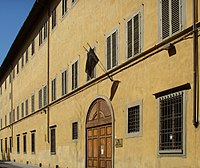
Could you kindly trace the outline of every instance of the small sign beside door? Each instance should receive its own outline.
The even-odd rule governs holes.
[[[123,139],[121,138],[119,139],[115,139],[115,144],[116,148],[124,147],[123,146]]]

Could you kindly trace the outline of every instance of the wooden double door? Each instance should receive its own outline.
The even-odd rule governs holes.
[[[112,168],[112,124],[105,124],[107,125],[98,126],[91,128],[87,128],[87,168]]]

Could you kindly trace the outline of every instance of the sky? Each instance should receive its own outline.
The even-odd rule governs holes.
[[[14,41],[23,24],[32,8],[35,1],[36,0],[0,0],[0,45],[0,65],[1,65]]]

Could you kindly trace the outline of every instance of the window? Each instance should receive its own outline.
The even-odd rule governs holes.
[[[1,139],[1,153],[3,153],[3,139]]]
[[[13,123],[12,122],[12,112],[9,112],[9,124]]]
[[[9,82],[10,84],[12,80],[11,79],[11,73],[9,76]]]
[[[47,98],[48,100],[47,95],[47,86],[44,86],[43,91],[43,105],[46,106],[47,104]]]
[[[35,95],[32,95],[31,98],[31,112],[34,112],[35,110]]]
[[[142,103],[140,102],[138,103],[136,103],[132,106],[128,107],[127,114],[127,137],[130,137],[141,136],[142,132]]]
[[[76,89],[78,86],[78,61],[76,61],[76,62],[72,64],[72,90]]]
[[[118,55],[118,30],[115,30],[115,31],[111,33],[112,34],[107,37],[106,46],[107,46],[106,50],[106,54],[107,58],[106,57],[107,63],[107,70],[108,70],[116,66],[118,62],[118,57],[117,59]]]
[[[17,75],[19,72],[19,60],[17,63]]]
[[[183,29],[184,11],[183,9],[184,7],[185,0],[161,0],[159,1],[160,5],[160,22],[159,26],[160,32],[160,39],[162,40],[173,35],[174,34],[182,30]]]
[[[21,66],[23,69],[24,65],[24,53],[21,58]]]
[[[52,101],[56,100],[56,79],[57,78],[53,79],[51,83],[52,85]]]
[[[0,126],[2,129],[2,117],[0,121],[1,121],[0,125],[1,124]]]
[[[0,88],[0,95],[2,95],[2,85]]]
[[[48,34],[48,22],[47,20],[44,24],[44,40],[47,38]]]
[[[6,78],[4,83],[5,85],[5,91],[7,88],[7,79]]]
[[[13,80],[15,77],[15,67],[13,70]]]
[[[62,71],[62,96],[66,94],[67,94],[67,85],[68,87],[67,83],[67,80],[68,74],[66,69],[63,73]]]
[[[25,102],[26,115],[27,117],[28,113],[28,98]]]
[[[28,63],[28,49],[26,49],[25,56],[26,60],[25,58],[26,63]]]
[[[50,128],[50,133],[51,137],[50,135],[51,140],[50,143],[51,148],[51,152],[52,156],[54,154],[56,154],[56,129],[57,128],[54,127]]]
[[[19,115],[20,117],[19,112],[19,106],[17,106],[17,120],[19,120]]]
[[[52,12],[52,29],[54,29],[56,25],[56,8],[54,8],[54,10]]]
[[[66,14],[67,10],[67,0],[62,0],[62,16],[64,16]]]
[[[142,45],[142,23],[142,11],[140,11],[135,14],[127,21],[126,26],[126,46],[127,58],[130,58],[140,53],[141,53]]]
[[[39,47],[41,45],[43,40],[42,33],[42,27],[39,32]]]
[[[24,101],[21,105],[21,115],[23,119],[24,116]]]
[[[78,139],[78,122],[73,122],[72,125],[72,140],[74,140]]]
[[[184,108],[185,100],[184,96],[185,92],[184,91],[180,91],[175,93],[163,96],[159,98],[158,97],[159,105],[159,153],[162,154],[184,154],[184,142],[185,144],[184,137],[184,129],[185,107]]]
[[[25,155],[27,152],[27,146],[26,148],[27,142],[27,138],[26,137],[27,133],[24,133],[23,136],[23,151]]]
[[[8,149],[7,151],[7,138],[5,138],[5,151],[7,154]]]
[[[34,154],[35,154],[35,131],[31,132],[31,153]]]
[[[15,122],[15,109],[13,109],[13,112],[12,116],[13,118],[13,122]]]
[[[20,151],[20,135],[17,135],[17,152],[19,155]]]
[[[12,152],[12,137],[10,137],[9,140],[9,150],[11,154]]]
[[[39,107],[39,109],[42,108],[42,89],[40,89],[39,92],[39,96],[38,100],[39,102],[38,101]]]
[[[34,55],[35,51],[35,39],[33,39],[31,46],[31,54]]]

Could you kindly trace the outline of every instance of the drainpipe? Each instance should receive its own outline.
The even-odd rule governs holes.
[[[199,90],[198,73],[198,32],[197,25],[196,25],[198,21],[198,0],[193,0],[193,64],[194,62],[193,69],[194,67],[193,73],[194,71],[193,78],[193,125],[197,128],[199,124],[198,117],[198,112]]]

